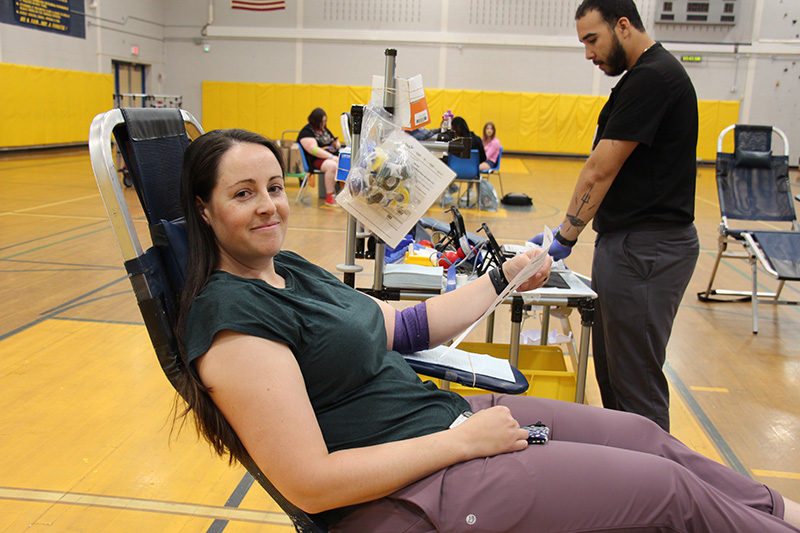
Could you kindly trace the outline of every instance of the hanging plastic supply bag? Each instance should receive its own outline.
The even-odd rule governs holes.
[[[381,107],[370,103],[364,110],[361,139],[357,159],[351,162],[351,169],[346,180],[346,190],[353,200],[372,206],[379,206],[385,209],[389,215],[403,216],[414,210],[416,206],[413,183],[414,173],[409,149],[404,139],[405,134],[400,126],[395,124],[392,116]]]

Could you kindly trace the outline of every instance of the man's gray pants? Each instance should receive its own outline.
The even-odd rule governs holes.
[[[699,252],[699,243],[695,226],[683,226],[658,230],[622,231],[598,234],[595,244],[592,272],[592,288],[598,294],[593,331],[593,355],[597,378],[604,407],[640,414],[652,420],[669,432],[669,394],[667,380],[662,370],[666,357],[666,348],[679,305],[694,270]]]

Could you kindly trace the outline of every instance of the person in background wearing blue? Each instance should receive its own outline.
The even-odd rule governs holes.
[[[301,129],[297,139],[304,151],[303,155],[309,162],[309,167],[324,172],[324,181],[326,197],[323,207],[338,207],[335,198],[335,180],[338,167],[338,152],[341,146],[337,139],[327,127],[327,116],[324,110],[320,108],[315,108],[308,117],[308,124]]]
[[[633,0],[584,0],[576,11],[578,39],[584,44],[586,58],[609,76],[622,76],[599,115],[593,150],[581,171],[562,225],[557,229],[550,253],[556,260],[567,256],[590,220],[596,233],[591,286],[599,294],[593,331],[593,356],[604,407],[642,414],[669,432],[669,389],[663,366],[674,319],[698,258],[699,243],[694,223],[694,208],[698,122],[697,100],[693,84],[679,61],[647,34]],[[541,234],[531,240],[541,244]]]

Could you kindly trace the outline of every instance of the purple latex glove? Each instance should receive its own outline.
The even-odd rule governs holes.
[[[573,247],[566,247],[562,245],[555,240],[553,240],[548,252],[555,262],[556,261],[563,259],[570,255]],[[543,245],[543,233],[539,233],[528,241],[539,246]],[[558,230],[559,229],[553,230],[553,237]]]

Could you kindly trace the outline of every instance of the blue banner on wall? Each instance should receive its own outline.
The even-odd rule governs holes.
[[[0,11],[0,22],[81,38],[85,38],[84,0],[2,0]]]

